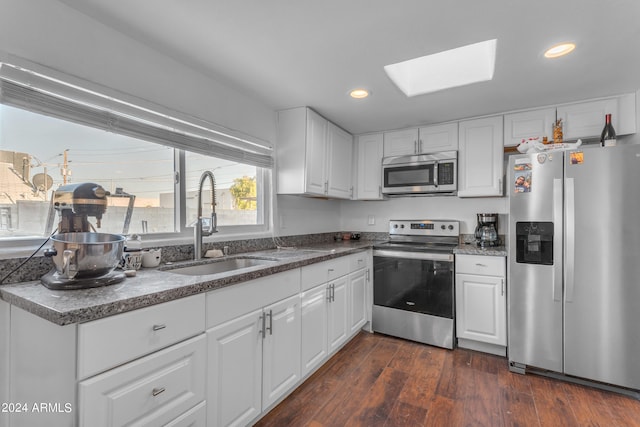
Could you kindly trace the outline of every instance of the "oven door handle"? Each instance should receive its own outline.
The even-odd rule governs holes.
[[[454,255],[450,253],[448,254],[433,253],[423,252],[408,252],[404,251],[382,250],[373,250],[373,256],[381,257],[394,258],[409,259],[424,260],[443,261],[454,262]]]

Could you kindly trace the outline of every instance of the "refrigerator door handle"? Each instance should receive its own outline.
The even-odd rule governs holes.
[[[575,197],[574,178],[566,178],[566,200],[565,249],[565,277],[566,289],[565,302],[572,302],[573,298],[574,290],[575,245]]]
[[[554,252],[553,282],[552,286],[553,298],[554,301],[562,301],[562,279],[563,275],[562,268],[562,244],[563,216],[563,184],[562,179],[553,179],[553,210],[554,232],[555,237],[553,250]]]

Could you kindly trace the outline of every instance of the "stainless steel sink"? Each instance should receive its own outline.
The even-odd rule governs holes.
[[[183,267],[177,267],[164,270],[171,273],[186,275],[193,275],[193,276],[214,274],[232,271],[258,266],[266,266],[277,262],[277,260],[270,259],[250,258],[245,258],[240,257],[236,258],[228,259],[218,261],[214,261],[203,264],[192,265]]]

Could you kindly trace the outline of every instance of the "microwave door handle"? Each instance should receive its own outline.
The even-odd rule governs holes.
[[[437,189],[438,186],[438,164],[437,160],[434,164],[434,184]]]

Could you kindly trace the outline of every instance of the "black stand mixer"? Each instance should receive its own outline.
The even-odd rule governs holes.
[[[96,232],[96,228],[100,228],[102,217],[107,208],[107,198],[110,194],[102,186],[92,183],[80,183],[61,186],[54,193],[47,223],[47,230],[51,229],[55,209],[60,217],[56,233],[51,238],[54,246],[44,251],[45,256],[52,258],[55,268],[40,279],[48,289],[81,289],[114,284],[124,280],[125,273],[113,271],[120,261],[124,247],[125,237],[121,235]],[[127,229],[135,196],[126,195],[131,199],[125,223]],[[96,222],[95,228],[89,221],[89,217],[95,218]]]
[[[477,224],[474,235],[475,236],[476,244],[481,247],[491,247],[500,246],[501,242],[498,235],[498,213],[477,213]]]

